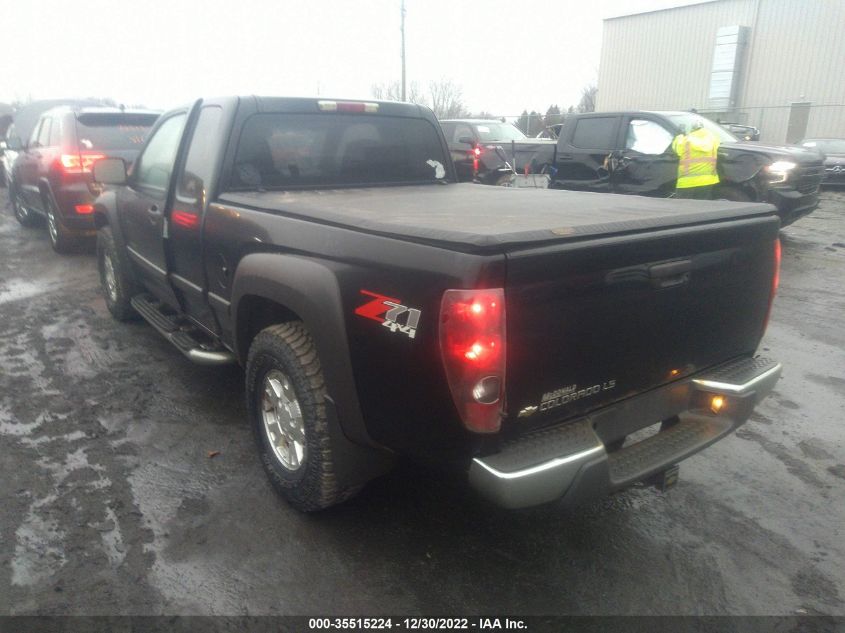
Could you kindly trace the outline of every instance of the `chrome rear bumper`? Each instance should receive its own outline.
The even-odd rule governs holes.
[[[504,446],[500,453],[473,459],[469,471],[469,483],[483,495],[503,507],[516,508],[541,504],[561,499],[567,506],[631,485],[667,468],[701,450],[734,430],[748,419],[755,405],[771,391],[779,378],[782,367],[779,363],[760,357],[734,361],[627,401],[611,406],[569,423],[527,435]],[[596,428],[597,424],[622,424],[631,428],[630,415],[647,411],[660,411],[663,419],[677,415],[677,422],[649,438],[608,454]],[[722,405],[716,414],[710,408],[713,396],[722,396]],[[646,416],[639,428],[651,425],[656,420]]]

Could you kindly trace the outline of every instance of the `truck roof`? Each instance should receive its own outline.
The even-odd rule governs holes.
[[[652,198],[637,196],[540,189],[488,187],[466,183],[460,184],[380,187],[323,190],[232,192],[221,194],[221,203],[276,212],[288,216],[468,252],[498,252],[519,247],[668,228],[774,214],[776,208],[767,204]]]

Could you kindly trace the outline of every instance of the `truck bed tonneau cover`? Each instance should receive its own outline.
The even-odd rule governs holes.
[[[220,203],[278,212],[283,214],[408,240],[473,252],[496,252],[519,246],[553,241],[559,242],[742,218],[756,217],[775,214],[775,207],[766,204],[655,198],[585,192],[487,187],[468,183],[446,185],[406,186],[290,191],[230,192],[220,195]]]

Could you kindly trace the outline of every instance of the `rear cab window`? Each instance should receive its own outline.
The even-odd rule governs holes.
[[[77,142],[79,150],[140,150],[152,126],[158,118],[158,114],[150,113],[82,113],[77,116],[76,121]]]
[[[240,135],[228,189],[237,191],[260,188],[314,188],[356,185],[432,183],[445,180],[447,162],[437,128],[429,120],[373,114],[313,113],[258,113],[246,120]]]
[[[515,141],[525,140],[527,137],[523,132],[511,124],[490,122],[476,124],[475,126],[479,139],[483,142],[492,142]]]

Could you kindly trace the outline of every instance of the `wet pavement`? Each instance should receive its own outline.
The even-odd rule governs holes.
[[[845,614],[845,272],[845,193],[826,192],[820,209],[782,232],[784,253],[781,288],[761,352],[781,360],[786,368],[776,390],[740,431],[682,464],[679,486],[665,494],[649,488],[634,489],[571,512],[549,507],[512,512],[495,509],[446,477],[407,466],[372,484],[355,500],[317,515],[300,515],[275,496],[261,469],[245,419],[241,371],[195,367],[145,323],[120,324],[110,319],[100,295],[94,257],[90,252],[61,257],[51,252],[44,229],[23,229],[15,222],[0,189],[0,614],[528,614]]]

